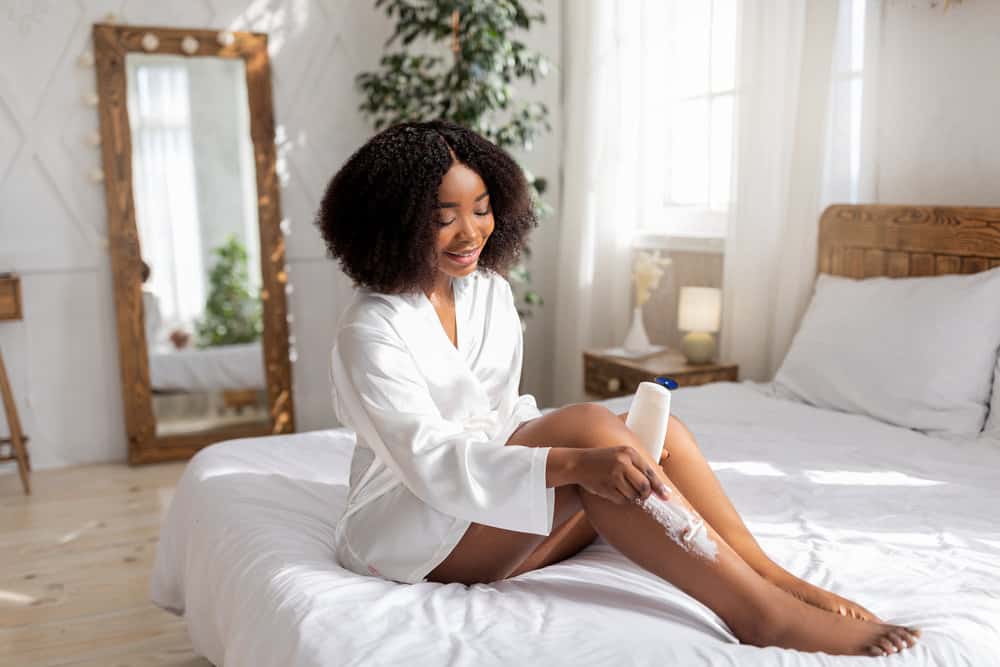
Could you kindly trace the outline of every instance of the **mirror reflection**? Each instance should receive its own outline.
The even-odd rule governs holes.
[[[268,409],[261,339],[262,329],[261,280],[256,179],[244,61],[239,59],[130,53],[126,55],[127,104],[131,134],[133,194],[142,260],[143,306],[157,436],[198,433],[240,425],[268,424]]]

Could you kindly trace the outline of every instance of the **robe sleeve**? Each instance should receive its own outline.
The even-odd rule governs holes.
[[[340,329],[333,352],[332,373],[341,413],[347,422],[417,497],[445,514],[504,529],[546,535],[551,533],[555,490],[546,487],[546,461],[550,447],[507,446],[504,442],[492,441],[483,430],[467,430],[459,423],[443,418],[406,345],[392,333],[362,324],[350,324]]]

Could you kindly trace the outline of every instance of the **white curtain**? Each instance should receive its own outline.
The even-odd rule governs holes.
[[[203,312],[206,294],[193,155],[188,73],[183,64],[128,64],[128,100],[132,142],[133,189],[142,256],[151,269],[150,289],[158,298],[165,326],[188,325]]]
[[[742,379],[769,381],[783,360],[812,293],[815,278],[818,219],[825,205],[871,196],[872,173],[857,157],[868,158],[870,124],[862,124],[862,99],[863,76],[852,76],[844,62],[857,47],[862,34],[876,35],[880,6],[876,0],[859,0],[783,2],[744,0],[738,73],[740,90],[734,185],[724,263],[723,292],[723,331],[719,355],[740,365]],[[875,67],[865,67],[870,83]]]
[[[554,405],[584,400],[581,350],[589,346],[602,347],[620,344],[626,334],[630,312],[631,243],[654,190],[649,184],[657,172],[656,140],[663,132],[661,119],[648,111],[656,104],[657,86],[645,86],[663,67],[655,59],[647,57],[644,51],[656,38],[656,24],[647,19],[662,8],[662,0],[584,0],[564,4],[565,32],[564,37],[565,115],[563,192],[555,306]]]
[[[741,0],[738,4],[736,109],[730,206],[723,275],[723,331],[719,357],[739,363],[743,379],[768,380],[783,358],[813,288],[817,221],[825,197],[838,196],[843,189],[824,185],[844,176],[840,156],[826,157],[843,137],[826,131],[841,113],[851,111],[851,94],[836,96],[847,108],[830,107],[835,40],[846,10],[865,0]],[[555,308],[554,405],[583,400],[581,350],[620,344],[627,330],[630,308],[630,242],[646,215],[658,214],[670,143],[665,135],[673,125],[664,96],[668,76],[683,76],[683,67],[668,67],[662,27],[671,17],[674,0],[582,0],[564,4],[564,177]],[[868,31],[878,11],[877,0],[868,0]]]

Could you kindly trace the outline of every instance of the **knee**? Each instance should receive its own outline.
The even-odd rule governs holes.
[[[668,433],[679,434],[686,439],[692,441],[695,439],[693,434],[684,422],[671,413],[668,423]]]
[[[583,402],[566,405],[562,410],[568,413],[577,420],[604,420],[610,418],[617,418],[613,412],[603,405],[596,403]]]
[[[573,446],[584,448],[610,447],[621,445],[627,445],[636,446],[633,435],[616,414],[604,406],[593,403],[578,403],[564,407],[573,425],[574,441]]]

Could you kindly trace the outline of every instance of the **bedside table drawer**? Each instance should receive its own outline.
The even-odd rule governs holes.
[[[681,387],[688,386],[698,386],[715,382],[724,382],[726,381],[737,382],[737,373],[735,368],[720,370],[707,370],[703,372],[699,372],[684,374],[674,378]]]
[[[690,365],[675,352],[669,352],[650,359],[639,361],[617,358],[591,352],[584,352],[584,389],[586,393],[605,399],[633,394],[641,382],[650,381],[657,376],[664,375],[675,379],[680,387],[697,386],[719,381],[738,381],[738,366],[722,364]]]
[[[585,362],[584,378],[585,392],[607,398],[633,394],[641,381],[652,379],[648,374],[638,370],[625,368],[606,363],[598,359],[588,358]]]

